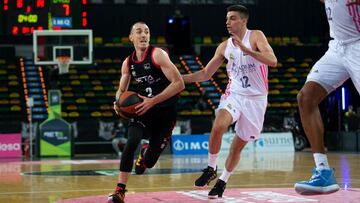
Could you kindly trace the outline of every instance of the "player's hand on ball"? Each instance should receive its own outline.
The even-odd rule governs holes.
[[[113,108],[117,115],[118,113],[119,115],[119,110],[120,112],[118,105],[116,101],[114,101],[113,104]]]
[[[114,101],[113,104],[114,105],[113,108],[117,115],[124,119],[128,119],[128,117],[127,117],[121,113],[120,109],[119,108],[118,102],[116,101]]]
[[[144,114],[151,108],[156,104],[154,99],[153,98],[149,98],[141,95],[137,95],[142,99],[143,99],[143,101],[135,107],[136,111],[136,114],[139,115],[139,116]]]

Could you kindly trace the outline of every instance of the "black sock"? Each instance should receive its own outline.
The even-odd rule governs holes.
[[[123,188],[121,189],[125,190],[126,186],[125,184],[119,183],[118,182],[117,186]]]

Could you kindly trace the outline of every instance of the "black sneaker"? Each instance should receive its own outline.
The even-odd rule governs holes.
[[[106,202],[111,203],[126,203],[124,202],[125,196],[125,192],[127,192],[127,190],[126,190],[121,187],[117,186],[117,187],[114,193],[108,197],[108,201]]]
[[[217,176],[217,169],[215,170],[211,167],[209,166],[201,171],[203,171],[203,173],[195,182],[195,183],[194,187],[199,188],[204,188],[208,186],[210,182],[216,178]]]
[[[213,188],[212,188],[208,194],[208,198],[211,199],[221,198],[226,187],[226,183],[223,180],[219,179],[218,179],[216,183]]]
[[[146,166],[144,162],[145,160],[144,161],[144,156],[145,152],[148,147],[148,144],[143,144],[142,147],[141,151],[137,160],[136,159],[135,169],[135,173],[139,175],[144,173],[147,167]]]

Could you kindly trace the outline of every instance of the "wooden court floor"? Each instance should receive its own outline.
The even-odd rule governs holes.
[[[42,203],[55,202],[67,199],[99,195],[107,195],[113,191],[116,183],[119,163],[118,159],[105,159],[99,156],[98,159],[77,159],[73,160],[55,159],[50,159],[38,161],[4,160],[0,161],[0,203],[9,202],[13,203],[27,202]],[[308,152],[290,153],[243,154],[242,159],[227,184],[227,188],[292,188],[295,182],[309,178],[314,165],[312,154]],[[155,167],[142,176],[135,175],[131,177],[127,187],[129,194],[156,191],[182,191],[193,190],[194,180],[199,176],[201,169],[205,167],[207,162],[207,156],[179,156],[163,155]],[[336,169],[336,177],[341,188],[360,188],[360,154],[348,153],[328,153],[330,165]],[[223,168],[226,155],[220,155],[218,167]]]

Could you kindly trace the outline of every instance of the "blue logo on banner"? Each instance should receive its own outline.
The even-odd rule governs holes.
[[[172,150],[173,154],[177,155],[190,154],[208,154],[208,142],[209,136],[207,135],[173,135],[171,141],[172,139]]]
[[[52,20],[52,26],[55,26],[65,28],[72,28],[72,18],[70,17],[53,17]]]

